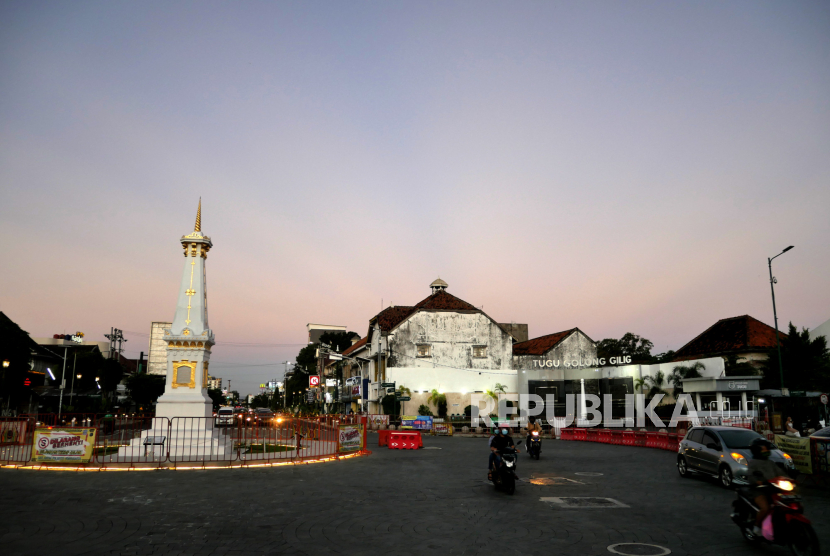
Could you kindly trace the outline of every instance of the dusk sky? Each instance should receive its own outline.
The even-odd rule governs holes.
[[[814,328],[830,316],[830,2],[466,2],[1,2],[0,12],[0,309],[34,337],[79,331],[97,341],[114,326],[127,331],[126,357],[147,350],[151,322],[172,320],[183,264],[179,237],[192,231],[198,199],[202,197],[202,229],[215,242],[206,262],[211,325],[217,337],[210,368],[244,394],[281,372],[306,340],[306,323],[342,324],[364,336],[370,318],[387,304],[412,305],[430,294],[428,286],[439,274],[452,292],[502,322],[528,323],[531,338],[577,326],[595,340],[635,332],[655,342],[655,353],[678,348],[719,319],[746,314],[773,324],[767,260],[790,244],[796,248],[774,261],[779,324]]]

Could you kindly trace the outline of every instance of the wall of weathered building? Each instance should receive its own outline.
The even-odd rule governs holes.
[[[512,337],[486,316],[480,313],[418,312],[403,323],[390,334],[388,339],[390,352],[389,367],[442,367],[465,369],[488,370],[512,370]],[[427,358],[417,357],[417,347],[420,343],[431,345],[431,356]],[[487,352],[486,357],[478,358],[473,356],[473,346],[486,346]]]

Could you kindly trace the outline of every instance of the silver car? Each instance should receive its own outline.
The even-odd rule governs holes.
[[[692,428],[679,444],[677,462],[677,467],[681,476],[687,477],[694,473],[702,473],[717,477],[725,488],[730,488],[734,484],[748,485],[748,463],[752,456],[749,447],[752,441],[762,436],[751,430],[735,427],[707,426]],[[777,448],[771,451],[770,459],[782,469],[782,476],[792,476],[796,471],[791,457]]]

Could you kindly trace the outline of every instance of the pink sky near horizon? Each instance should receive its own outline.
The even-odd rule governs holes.
[[[0,261],[0,309],[35,337],[79,330],[100,341],[113,325],[126,331],[128,358],[146,350],[151,321],[172,319],[183,260],[178,238],[192,230],[198,198],[202,197],[202,230],[215,241],[207,261],[210,323],[218,338],[210,369],[245,394],[281,372],[299,349],[221,346],[222,342],[303,344],[308,322],[343,324],[362,335],[382,304],[413,305],[429,294],[428,284],[440,274],[451,293],[479,307],[499,322],[528,322],[531,338],[577,326],[595,340],[634,332],[654,341],[655,353],[678,348],[719,319],[746,314],[773,324],[766,258],[796,245],[774,263],[779,324],[813,328],[830,318],[830,8],[821,2],[629,3],[448,3],[258,4],[118,4],[5,3],[0,9],[0,182]]]

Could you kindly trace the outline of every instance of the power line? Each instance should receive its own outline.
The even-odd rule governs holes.
[[[241,342],[228,341],[224,342],[217,342],[215,345],[219,346],[230,347],[296,347],[309,345],[306,343],[267,343]],[[121,331],[125,333],[149,338],[150,334],[132,331]]]

